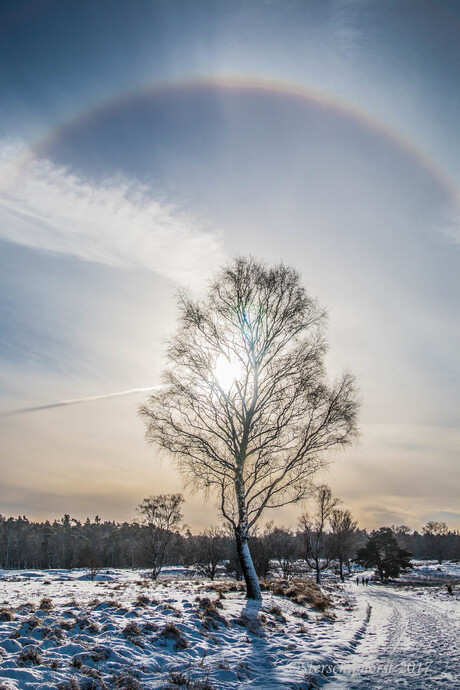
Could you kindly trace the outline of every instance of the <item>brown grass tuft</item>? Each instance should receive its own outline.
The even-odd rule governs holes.
[[[11,609],[5,608],[1,608],[0,611],[0,622],[4,622],[11,621],[14,619],[14,615]]]
[[[17,662],[18,666],[29,666],[40,665],[42,662],[42,657],[40,651],[38,647],[32,645],[28,645],[22,649],[17,658]]]
[[[48,597],[43,597],[41,600],[39,607],[40,610],[49,611],[47,610],[52,610],[54,607],[52,600]]]
[[[283,581],[268,583],[269,588],[272,593],[278,596],[288,597],[297,604],[304,606],[308,604],[312,606],[322,613],[329,607],[332,606],[332,600],[328,595],[324,594],[320,587],[311,579],[305,580],[295,580],[290,583]]]

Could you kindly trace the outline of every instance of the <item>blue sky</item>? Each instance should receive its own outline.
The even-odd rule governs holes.
[[[446,519],[451,527],[460,528],[458,505],[459,409],[459,243],[460,9],[457,2],[350,0],[247,2],[108,1],[24,2],[3,2],[0,9],[0,259],[2,327],[0,338],[0,412],[157,385],[164,360],[163,338],[175,327],[175,291],[185,285],[200,293],[213,269],[235,254],[252,254],[272,262],[282,260],[300,270],[307,288],[329,310],[329,366],[332,376],[346,367],[356,373],[363,401],[361,444],[341,455],[324,478],[366,527],[403,523],[419,529],[428,519]],[[162,461],[145,445],[136,407],[143,393],[2,418],[0,513],[52,518],[65,512],[117,519],[133,518],[135,506],[148,494],[177,490],[181,481],[165,457]],[[210,521],[200,496],[188,496],[186,520],[197,529]],[[295,524],[299,508],[280,511],[279,522]]]

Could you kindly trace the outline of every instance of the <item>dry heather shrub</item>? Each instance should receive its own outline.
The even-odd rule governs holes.
[[[217,630],[219,626],[219,623],[224,625],[225,627],[229,627],[229,624],[226,618],[219,613],[218,608],[222,609],[223,607],[219,600],[213,601],[206,597],[202,599],[198,598],[198,614],[202,620],[202,625],[208,630],[212,629]]]
[[[285,581],[275,582],[271,584],[270,589],[274,595],[287,597],[299,605],[304,605],[309,604],[321,612],[333,604],[330,597],[324,594],[318,585],[311,580],[297,580],[290,583]]]
[[[17,662],[18,666],[27,666],[40,665],[42,662],[42,658],[39,649],[35,646],[31,645],[23,648],[19,654],[17,658]]]
[[[269,613],[276,617],[279,621],[285,622],[286,620],[285,616],[284,616],[280,607],[276,605],[270,606]]]
[[[166,640],[173,640],[175,644],[174,645],[175,650],[184,649],[188,647],[187,641],[177,627],[172,623],[167,623],[161,631],[158,636]]]
[[[54,607],[52,600],[48,597],[43,597],[41,600],[39,607],[40,610],[49,611],[47,610],[52,610]]]
[[[138,635],[142,635],[142,631],[139,625],[136,621],[130,621],[123,630],[123,635],[126,637],[137,637]]]
[[[88,666],[92,662],[97,663],[103,661],[107,661],[110,656],[110,649],[106,647],[101,646],[97,646],[92,649],[88,651],[77,653],[72,659],[70,663],[71,666],[80,669],[84,666]]]
[[[11,621],[14,619],[14,615],[11,609],[4,608],[0,608],[0,622],[4,622]]]
[[[209,678],[201,679],[193,679],[186,675],[181,671],[176,672],[172,671],[169,674],[169,680],[173,685],[166,686],[165,690],[174,690],[178,687],[182,687],[188,690],[214,690],[212,685],[209,682]]]
[[[105,603],[108,609],[109,608],[122,608],[122,607],[121,603],[115,600],[110,600],[106,602]]]
[[[84,688],[92,688],[100,690],[107,690],[107,686],[103,680],[99,671],[93,668],[83,664],[80,668],[80,672],[84,675],[93,680],[93,683],[88,683],[88,680],[81,682]]]
[[[164,611],[166,611],[172,615],[177,617],[181,617],[182,615],[181,611],[180,611],[173,605],[169,603],[164,603],[163,606]]]
[[[66,681],[61,681],[57,686],[57,690],[81,690],[81,687],[79,683],[75,678],[72,678]]]
[[[212,583],[206,586],[206,591],[215,591],[223,594],[231,592],[245,591],[245,586],[241,582],[231,581],[224,581],[217,583]]]
[[[256,635],[260,635],[261,631],[260,621],[257,616],[249,616],[245,613],[241,613],[240,616],[234,619],[235,624],[243,627],[247,628],[248,632]]]
[[[136,605],[145,608],[150,604],[150,599],[147,595],[139,594],[136,600]]]
[[[30,633],[32,631],[39,626],[40,626],[40,620],[35,616],[31,616],[30,618],[25,621],[21,627],[26,631]]]
[[[57,643],[62,642],[65,640],[65,632],[58,626],[54,626],[50,631],[48,635],[47,634],[47,639],[51,640],[55,640]]]
[[[99,625],[95,622],[94,621],[90,621],[89,625],[87,626],[86,631],[92,634],[99,634],[101,630]]]
[[[123,630],[124,637],[132,641],[133,641],[133,638],[139,638],[142,634],[142,630],[136,621],[132,621],[127,624]]]
[[[142,690],[142,686],[136,678],[132,675],[128,673],[120,673],[113,677],[112,682],[112,687],[117,688],[124,690]]]

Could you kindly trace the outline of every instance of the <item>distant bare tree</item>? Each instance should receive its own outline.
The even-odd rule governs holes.
[[[193,561],[194,563],[201,572],[212,580],[216,575],[219,563],[226,557],[228,549],[228,538],[223,530],[215,527],[211,527],[206,529],[199,535],[195,539],[195,544],[196,550]]]
[[[422,529],[425,545],[425,554],[435,557],[440,565],[442,562],[447,556],[449,548],[449,530],[447,524],[444,522],[429,521]]]
[[[273,531],[270,538],[271,546],[271,550],[274,558],[278,561],[278,565],[281,570],[283,578],[287,579],[293,575],[296,562],[299,556],[297,544],[294,534],[288,529],[276,527]]]
[[[157,579],[163,565],[168,548],[174,535],[173,531],[177,529],[182,519],[181,505],[184,501],[182,494],[163,495],[151,496],[144,499],[136,510],[142,517],[144,528],[141,533],[145,554],[150,566],[152,579]]]
[[[269,521],[261,532],[257,524],[251,533],[251,554],[256,572],[259,578],[266,579],[271,569],[271,562],[274,556],[272,536],[274,531],[274,521]]]
[[[309,567],[315,570],[316,576],[316,581],[319,585],[321,572],[328,566],[333,556],[333,550],[331,541],[326,531],[329,519],[340,500],[332,496],[331,490],[327,485],[322,485],[316,488],[315,497],[315,507],[311,515],[306,513],[301,516],[299,523],[303,540],[304,552],[304,557]]]
[[[349,510],[334,509],[330,516],[331,542],[333,557],[337,559],[339,563],[339,574],[342,581],[344,581],[343,568],[345,564],[349,565],[356,547],[356,536],[357,522],[354,521]]]
[[[216,494],[222,514],[232,527],[249,598],[260,599],[261,595],[248,544],[250,531],[267,508],[276,508],[305,498],[309,494],[312,475],[328,461],[328,452],[352,442],[356,431],[357,405],[353,377],[346,372],[333,386],[328,383],[324,366],[325,342],[323,334],[325,314],[307,294],[296,271],[283,265],[269,267],[252,259],[238,258],[222,269],[210,287],[206,299],[197,302],[183,292],[179,296],[179,327],[168,348],[169,365],[163,377],[165,387],[153,395],[139,411],[147,423],[147,440],[172,453],[183,476],[197,487]]]

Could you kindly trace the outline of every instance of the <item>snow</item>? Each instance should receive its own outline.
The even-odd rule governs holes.
[[[354,577],[344,585],[329,582],[323,589],[334,601],[323,613],[308,605],[302,606],[289,599],[265,591],[261,602],[248,601],[235,582],[194,579],[185,571],[154,583],[138,571],[119,570],[101,571],[98,579],[88,580],[83,571],[48,571],[0,571],[0,689],[14,690],[71,688],[69,681],[74,678],[80,688],[147,688],[188,687],[221,689],[244,688],[305,690],[323,685],[332,688],[388,687],[437,688],[460,687],[458,659],[459,585],[454,578],[454,595],[450,597],[444,584],[437,587],[409,586],[356,585]],[[458,564],[447,567],[450,576],[460,575]],[[416,659],[422,670],[409,666]],[[435,645],[438,654],[429,656]],[[384,666],[391,660],[392,671]]]

